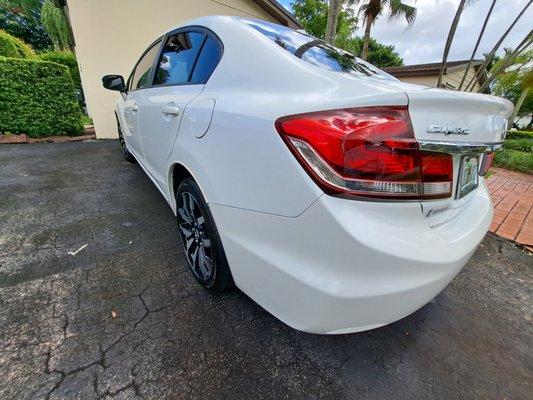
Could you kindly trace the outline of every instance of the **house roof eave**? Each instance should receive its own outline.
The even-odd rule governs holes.
[[[302,29],[303,26],[294,15],[284,8],[278,1],[274,0],[251,0],[255,3],[278,21],[284,25],[294,29]]]

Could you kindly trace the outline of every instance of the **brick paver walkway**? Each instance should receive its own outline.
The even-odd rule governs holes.
[[[487,179],[488,186],[490,190],[495,208],[495,215],[490,230],[498,235],[515,241],[526,246],[533,251],[533,175],[510,171],[498,168],[492,168],[490,172],[494,173]]]

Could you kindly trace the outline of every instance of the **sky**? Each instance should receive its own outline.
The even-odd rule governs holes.
[[[403,0],[417,7],[417,17],[410,29],[406,29],[408,24],[400,20],[390,21],[386,14],[380,17],[372,29],[371,36],[381,43],[394,45],[406,65],[441,61],[445,43],[451,23],[460,0]],[[448,60],[454,60],[469,59],[486,15],[493,0],[476,0],[473,4],[466,8],[461,17],[460,24],[456,32]],[[497,0],[476,56],[481,57],[483,53],[490,51],[496,42],[529,0]],[[521,42],[529,30],[533,28],[533,5],[531,5],[507,37],[501,48],[506,47],[514,47]],[[292,0],[279,1],[289,10]],[[360,22],[357,36],[364,33]]]

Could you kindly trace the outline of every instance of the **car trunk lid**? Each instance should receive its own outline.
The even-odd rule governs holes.
[[[421,87],[409,86],[405,91],[409,100],[409,111],[415,137],[423,150],[452,154],[454,171],[453,190],[451,198],[439,200],[421,202],[422,211],[430,226],[436,226],[449,220],[462,211],[476,193],[475,185],[483,184],[482,179],[472,176],[472,169],[479,168],[485,155],[500,148],[505,136],[507,121],[512,111],[512,104],[506,100],[492,96]]]
[[[506,100],[493,96],[460,92],[431,88],[426,88],[419,90],[410,89],[405,92],[408,96],[410,114],[415,136],[419,140],[453,143],[467,143],[474,144],[495,143],[503,141],[506,130],[507,120],[512,111],[512,104]]]

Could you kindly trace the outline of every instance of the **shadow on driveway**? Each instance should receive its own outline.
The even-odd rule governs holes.
[[[0,145],[0,399],[39,398],[131,398],[137,395],[149,398],[253,399],[258,398],[316,399],[321,398],[394,399],[527,399],[532,393],[531,321],[530,300],[527,288],[531,283],[532,257],[510,243],[492,236],[486,237],[473,259],[445,291],[420,311],[394,324],[365,333],[337,336],[317,336],[294,331],[274,318],[237,290],[214,295],[201,290],[190,275],[180,249],[173,213],[138,165],[123,162],[115,140],[64,144]],[[67,253],[88,245],[74,256]]]

